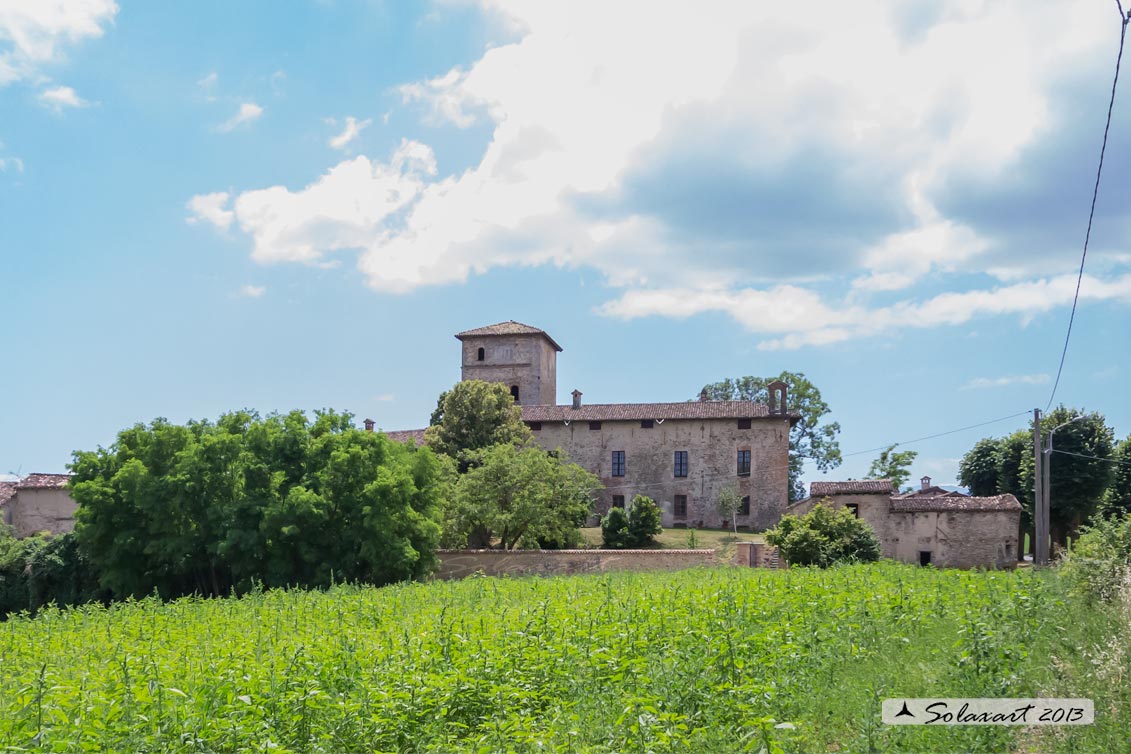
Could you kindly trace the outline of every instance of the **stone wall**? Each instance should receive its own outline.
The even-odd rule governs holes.
[[[77,505],[66,489],[52,488],[21,488],[5,507],[7,507],[6,520],[12,526],[16,537],[26,537],[39,532],[46,531],[56,535],[72,531],[74,527],[74,515]]]
[[[467,336],[462,340],[461,379],[503,383],[508,387],[516,384],[519,388],[519,403],[523,405],[556,405],[556,350],[544,336],[539,334],[525,334],[506,336]],[[478,361],[478,348],[484,348],[484,361]]]
[[[789,565],[780,559],[778,548],[764,543],[756,542],[740,542],[736,544],[735,565],[742,567],[773,568],[785,568]]]
[[[881,556],[915,564],[921,563],[921,553],[930,553],[930,563],[939,567],[970,568],[1014,568],[1017,563],[1020,510],[891,511],[889,495],[871,495],[837,495],[827,499],[835,509],[854,502],[858,507],[859,517],[871,526],[881,541]],[[809,499],[788,507],[786,514],[803,516],[819,501]]]
[[[930,563],[940,567],[969,568],[1014,568],[1017,563],[1017,543],[1020,511],[928,511],[893,513],[881,538],[885,556],[912,563],[920,563],[920,552],[930,552]]]
[[[441,564],[434,577],[441,579],[456,579],[468,576],[480,571],[489,576],[502,575],[556,575],[618,571],[671,570],[700,566],[710,566],[716,563],[714,550],[526,550],[512,551],[490,550],[441,550],[437,553]]]
[[[727,486],[737,487],[740,496],[751,496],[750,515],[737,517],[738,525],[757,531],[777,525],[788,499],[788,446],[790,425],[786,417],[754,418],[750,429],[738,429],[737,419],[667,420],[644,429],[639,421],[602,421],[600,429],[591,429],[588,421],[542,423],[542,428],[532,436],[546,450],[563,449],[569,460],[596,474],[605,488],[596,509],[602,516],[611,507],[613,495],[624,495],[626,506],[637,493],[653,498],[663,510],[663,527],[670,528],[681,524],[691,527],[729,527],[731,522],[722,520],[715,507],[719,493]],[[674,451],[688,450],[689,471],[686,478],[674,478]],[[737,450],[751,450],[751,475],[737,476]],[[625,451],[625,477],[612,477],[612,451]],[[687,495],[687,514],[682,519],[674,517],[674,495]]]

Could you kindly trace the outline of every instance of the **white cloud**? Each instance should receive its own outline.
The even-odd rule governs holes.
[[[352,116],[347,116],[343,131],[329,140],[328,144],[331,148],[338,149],[345,149],[353,140],[357,138],[362,130],[372,124],[372,119],[367,119],[362,121],[358,121]]]
[[[951,212],[940,189],[957,175],[1009,183],[1025,150],[1063,126],[1051,114],[1063,105],[1064,71],[1092,71],[1096,50],[1111,41],[1111,12],[1009,1],[990,3],[956,0],[910,5],[871,0],[823,7],[817,24],[810,5],[738,2],[674,3],[525,3],[518,0],[482,0],[481,5],[522,31],[516,41],[490,48],[476,62],[397,88],[405,104],[424,106],[426,123],[466,128],[478,122],[494,128],[479,160],[463,171],[438,176],[427,145],[411,142],[432,168],[407,170],[360,157],[338,163],[301,191],[275,187],[238,193],[233,208],[257,260],[315,262],[340,249],[360,249],[358,267],[375,290],[393,292],[458,282],[498,267],[542,265],[597,269],[609,285],[627,289],[601,310],[610,316],[686,317],[705,311],[727,311],[772,349],[826,344],[905,328],[960,324],[977,317],[1007,314],[1029,317],[1069,303],[1074,278],[1038,276],[1032,270],[1004,281],[996,234]],[[1126,300],[1128,279],[1117,265],[1088,280],[1089,300]],[[834,279],[841,296],[824,295],[820,284]]]
[[[216,130],[220,132],[230,132],[238,128],[251,124],[260,118],[264,112],[264,108],[253,102],[240,103],[237,113],[228,120],[216,127]]]
[[[21,158],[15,157],[0,157],[0,172],[6,172],[10,170],[21,173],[24,172],[24,164]]]
[[[982,377],[973,379],[962,386],[963,390],[1005,387],[1017,385],[1040,385],[1047,384],[1050,380],[1049,374],[1043,374],[1006,376],[991,378]]]
[[[378,394],[380,395],[375,396],[375,400],[379,402],[390,402],[395,400],[395,395],[390,393]]]
[[[78,96],[74,89],[68,86],[57,86],[42,91],[38,96],[39,103],[44,106],[58,113],[67,108],[79,108],[88,106],[90,103]]]
[[[240,287],[239,295],[242,297],[253,298],[259,298],[265,295],[267,288],[264,286],[258,286],[250,284],[246,284]]]
[[[252,259],[264,263],[288,261],[310,263],[322,262],[325,255],[337,250],[365,248],[385,232],[384,224],[419,196],[425,184],[424,178],[437,172],[432,150],[419,142],[403,141],[387,163],[374,162],[363,156],[341,163],[315,182],[296,192],[280,186],[242,193],[235,199],[233,211],[225,210],[229,198],[225,193],[194,197],[189,203],[190,210],[221,228],[235,219],[241,230],[253,237]],[[404,265],[412,265],[411,257],[395,262]]]
[[[210,223],[218,229],[224,231],[228,230],[235,218],[235,213],[227,208],[230,198],[230,194],[226,192],[216,192],[194,196],[187,202],[186,206],[192,214],[186,221],[192,225],[202,221]]]
[[[799,286],[778,286],[768,290],[746,289],[736,291],[681,289],[631,291],[601,307],[604,314],[625,319],[659,315],[681,318],[707,312],[721,312],[731,316],[753,334],[781,336],[758,342],[761,350],[793,349],[809,345],[822,345],[904,329],[962,325],[975,318],[1010,314],[1028,318],[1071,303],[1077,278],[1072,274],[984,290],[942,293],[923,300],[906,299],[887,306],[871,307],[847,303]],[[1131,273],[1105,282],[1086,275],[1081,286],[1080,301],[1114,301],[1131,304]]]
[[[100,37],[116,15],[119,6],[112,0],[0,0],[0,86],[24,79],[35,79],[41,65],[57,62],[62,56],[61,48],[86,40]]]

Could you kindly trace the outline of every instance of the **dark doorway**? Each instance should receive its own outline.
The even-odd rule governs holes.
[[[519,387],[516,385],[512,385],[510,388],[511,395],[516,402],[519,400]]]
[[[931,564],[932,558],[932,551],[919,551],[919,561],[921,566],[927,566]]]

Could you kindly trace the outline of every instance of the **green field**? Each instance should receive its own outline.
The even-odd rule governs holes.
[[[684,572],[514,579],[481,578],[380,588],[337,587],[329,592],[275,591],[226,600],[153,600],[14,618],[0,625],[0,751],[233,752],[511,751],[882,752],[1121,751],[1126,745],[1126,616],[1087,608],[1062,597],[1053,574],[959,572],[884,564],[816,570],[697,569]],[[879,723],[880,699],[895,696],[1092,696],[1096,701],[1098,725],[1036,734],[1008,728],[888,728]]]

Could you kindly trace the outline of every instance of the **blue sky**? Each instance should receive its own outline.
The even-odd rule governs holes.
[[[559,342],[559,401],[577,386],[591,402],[667,401],[693,397],[704,383],[730,376],[802,371],[818,385],[842,427],[841,448],[849,453],[1002,417],[1048,402],[1073,292],[1119,31],[1117,13],[1105,2],[863,2],[821,9],[754,3],[645,4],[473,2],[140,3],[87,0],[49,4],[0,0],[0,272],[6,369],[0,372],[0,472],[62,471],[74,450],[110,444],[119,428],[161,416],[177,422],[246,407],[265,412],[334,407],[393,429],[423,426],[439,392],[459,379],[457,331],[512,318],[544,328]],[[1103,412],[1121,438],[1131,432],[1131,306],[1131,108],[1120,93],[1076,324],[1057,401]],[[978,438],[1023,426],[1020,418],[918,444],[914,473],[952,483],[958,459]],[[874,452],[849,456],[832,477],[862,477]]]

